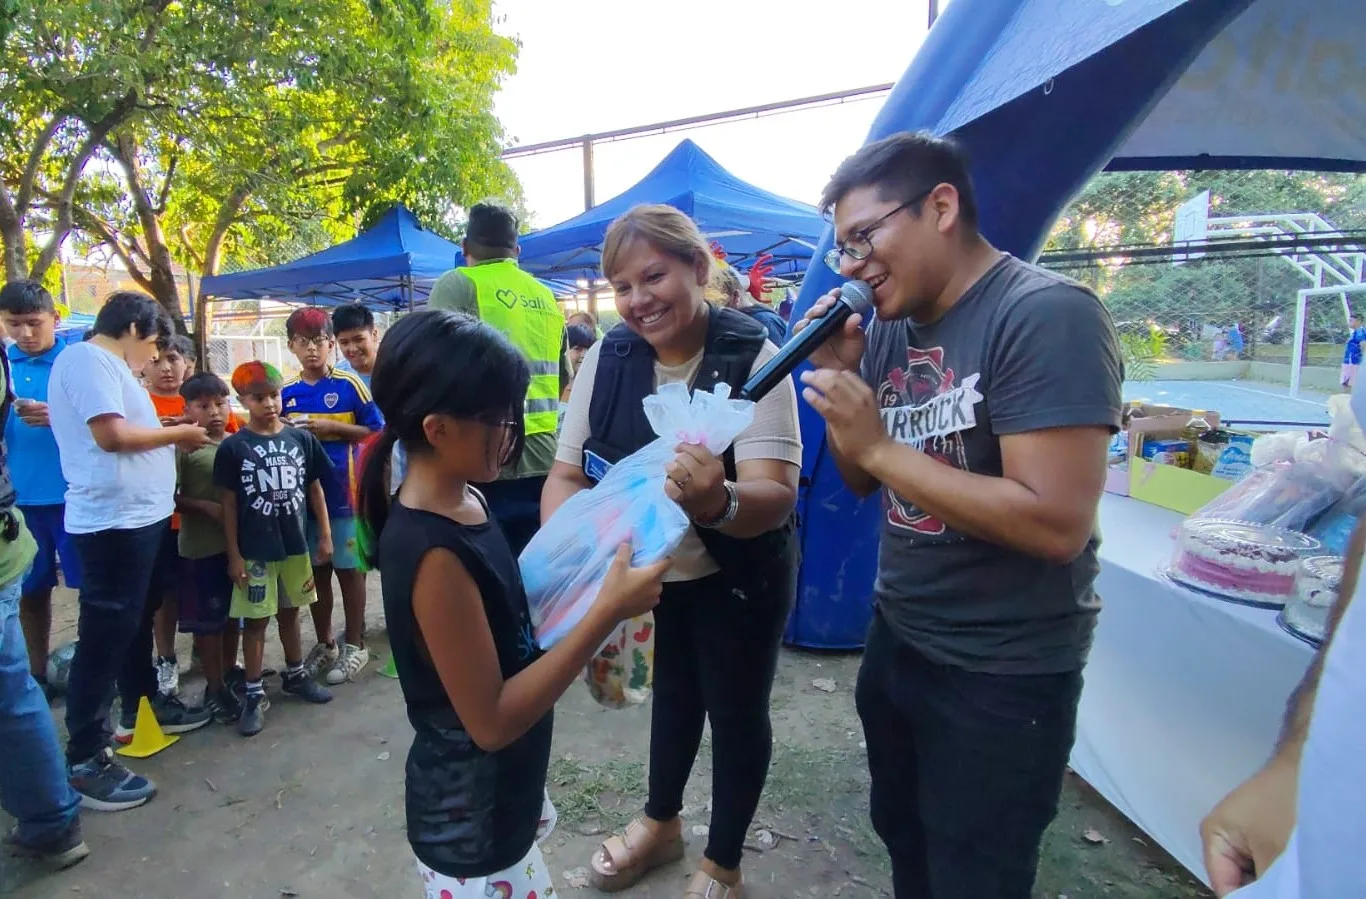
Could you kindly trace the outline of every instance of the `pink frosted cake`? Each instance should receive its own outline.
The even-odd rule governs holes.
[[[1319,549],[1319,541],[1298,532],[1244,522],[1215,519],[1187,520],[1182,524],[1171,572],[1176,579],[1197,587],[1232,598],[1281,606],[1294,595],[1301,557]]]

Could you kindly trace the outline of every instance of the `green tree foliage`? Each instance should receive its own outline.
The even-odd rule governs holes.
[[[343,237],[396,201],[407,203],[425,220],[453,221],[457,209],[489,195],[519,201],[516,179],[499,158],[504,136],[491,108],[498,85],[515,67],[516,43],[491,31],[490,0],[0,0],[18,4],[0,68],[0,223],[7,277],[23,271],[29,235],[42,234],[43,247],[28,273],[41,276],[69,235],[110,248],[139,283],[180,319],[181,306],[172,273],[176,263],[202,275],[218,273],[228,259],[236,265],[275,263]]]

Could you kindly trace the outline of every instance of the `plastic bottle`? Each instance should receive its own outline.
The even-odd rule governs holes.
[[[1206,410],[1192,410],[1192,416],[1184,428],[1182,438],[1190,443],[1190,451],[1187,457],[1192,468],[1197,454],[1200,440],[1204,435],[1214,430],[1207,418]]]

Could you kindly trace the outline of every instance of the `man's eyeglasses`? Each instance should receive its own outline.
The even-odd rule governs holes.
[[[859,261],[866,259],[874,249],[871,238],[874,233],[896,214],[919,203],[932,192],[933,187],[922,192],[888,212],[867,226],[849,235],[844,242],[836,244],[824,255],[824,260],[828,267],[837,273],[841,271],[840,267],[843,256]]]
[[[300,336],[296,336],[291,339],[290,343],[296,346],[301,347],[311,346],[320,349],[326,347],[331,338],[325,335],[319,335],[311,338]]]

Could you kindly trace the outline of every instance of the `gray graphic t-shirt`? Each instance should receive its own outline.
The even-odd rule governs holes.
[[[331,464],[321,442],[311,432],[286,426],[276,435],[263,435],[245,428],[223,440],[214,459],[213,481],[216,488],[236,493],[238,520],[238,548],[245,560],[255,562],[279,561],[308,552],[305,527],[308,510],[308,492],[312,483],[331,472]]]
[[[992,477],[1003,474],[1000,436],[1065,426],[1101,426],[1114,429],[1120,424],[1122,365],[1111,317],[1095,295],[1077,283],[1005,255],[938,322],[921,326],[908,320],[872,322],[861,374],[874,389],[888,434],[949,466]],[[874,600],[894,633],[933,661],[993,674],[1060,673],[1081,668],[1088,651],[1099,601],[1092,588],[1097,569],[1098,531],[1077,560],[1061,566],[963,534],[883,487],[883,520]]]

